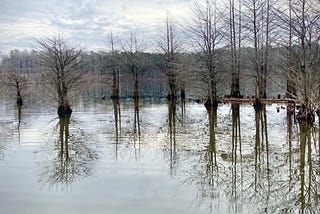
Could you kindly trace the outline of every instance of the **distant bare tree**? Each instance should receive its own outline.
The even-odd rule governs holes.
[[[70,99],[69,92],[72,91],[80,92],[80,87],[83,83],[83,71],[80,69],[81,65],[81,55],[82,51],[78,44],[72,44],[62,38],[60,34],[51,38],[39,39],[36,40],[39,45],[38,57],[39,63],[47,70],[45,80],[48,85],[47,90],[53,90],[55,97],[58,103],[58,115],[61,117],[65,117],[70,116],[72,112],[70,104]]]
[[[111,47],[110,58],[110,67],[112,74],[112,93],[111,98],[114,99],[119,99],[120,97],[120,71],[118,59],[118,53],[116,49],[115,50],[114,37],[112,33],[110,35],[110,43]]]
[[[143,43],[139,41],[136,35],[132,33],[129,39],[126,44],[123,48],[124,60],[125,68],[129,73],[133,81],[133,98],[136,100],[140,99],[139,98],[139,84],[141,76],[143,76],[145,69],[144,65],[145,63],[143,52],[145,48]]]
[[[271,8],[272,0],[268,0],[264,1],[260,0],[242,0],[244,7],[244,19],[246,32],[248,36],[246,41],[253,46],[253,53],[250,60],[252,64],[253,68],[255,72],[256,87],[255,94],[257,100],[255,104],[256,109],[261,109],[261,105],[260,98],[266,98],[267,78],[270,66],[270,58],[269,56],[271,40]]]
[[[217,86],[218,78],[217,78],[219,69],[218,68],[218,64],[222,53],[218,51],[218,45],[222,42],[223,36],[221,26],[219,23],[221,24],[218,19],[217,5],[215,1],[211,0],[207,0],[203,2],[201,1],[195,1],[192,8],[194,17],[192,22],[188,28],[191,35],[193,46],[195,47],[196,51],[200,53],[201,58],[200,59],[203,64],[202,68],[199,73],[201,82],[200,84],[205,85],[207,97],[206,106],[210,108],[213,107],[217,107]]]
[[[119,44],[119,43],[113,33],[111,32],[109,36],[107,36],[107,40],[106,43],[108,47],[108,48],[107,52],[99,53],[98,55],[100,58],[98,63],[97,63],[100,67],[99,78],[99,82],[103,84],[105,86],[110,86],[111,88],[111,99],[119,99],[120,97],[120,82],[121,60],[121,56],[120,51],[117,44]],[[105,95],[103,95],[101,99],[105,99]]]
[[[161,68],[166,77],[168,88],[168,92],[167,96],[168,100],[176,99],[178,89],[179,89],[178,81],[180,72],[179,68],[178,55],[178,49],[182,47],[181,41],[178,36],[176,28],[176,24],[169,12],[166,19],[165,28],[158,42],[160,49],[164,55],[165,59],[164,67]]]
[[[27,80],[27,74],[20,72],[20,61],[16,59],[12,53],[10,56],[5,56],[2,62],[3,82],[3,87],[6,87],[10,94],[12,91],[16,95],[16,99],[17,105],[22,106],[23,102],[23,93],[26,93],[27,85],[28,81]]]
[[[198,58],[197,58],[195,53],[179,53],[178,55],[179,71],[178,80],[178,84],[180,88],[180,92],[181,104],[182,104],[181,109],[183,112],[185,109],[185,107],[187,95],[187,92],[189,96],[193,96],[197,93],[197,89],[199,89],[197,72],[196,72],[198,68]]]

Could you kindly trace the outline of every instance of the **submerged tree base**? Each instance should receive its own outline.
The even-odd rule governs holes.
[[[263,106],[263,105],[260,99],[256,98],[254,103],[253,106],[256,112],[261,111]]]
[[[176,100],[177,96],[176,98],[176,95],[169,94],[166,96],[167,100],[171,101]]]
[[[113,100],[117,100],[120,99],[120,96],[118,95],[112,95],[109,97]],[[104,97],[104,99],[105,99],[105,98]]]
[[[218,107],[218,101],[215,101],[211,102],[210,99],[207,99],[205,103],[204,102],[204,106],[205,106],[207,110],[212,109],[217,109]]]
[[[299,111],[296,116],[297,120],[298,120],[299,124],[308,124],[312,125],[315,121],[315,115],[311,112],[305,112],[303,113]]]
[[[20,98],[18,98],[16,102],[18,106],[22,106],[23,104],[23,100]]]
[[[59,117],[61,118],[65,118],[70,117],[72,113],[72,108],[71,110],[70,106],[59,106],[57,112]]]
[[[131,97],[135,100],[139,100],[139,95],[134,95]]]

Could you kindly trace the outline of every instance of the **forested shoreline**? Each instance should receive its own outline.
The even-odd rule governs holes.
[[[82,54],[83,66],[90,88],[100,88],[106,97],[110,97],[112,93],[111,76],[112,76],[109,64],[111,57],[109,53],[105,52],[87,52]],[[142,97],[150,97],[159,98],[166,97],[166,75],[160,70],[164,63],[164,55],[157,53],[144,53],[143,57],[145,62],[143,73],[140,78],[141,86],[139,90]],[[5,68],[7,62],[14,59],[14,69],[23,76],[25,77],[28,84],[38,84],[46,80],[39,79],[43,71],[40,64],[37,61],[37,51],[17,50],[11,50],[9,55],[4,57],[1,65],[2,77],[6,77],[8,74]],[[199,54],[191,53],[180,53],[182,59],[187,64],[191,64],[188,68],[184,70],[178,80],[180,83],[182,77],[186,85],[185,89],[187,97],[200,99],[205,98],[205,94],[202,92],[205,88],[201,88],[200,81],[197,76],[197,70],[200,66],[199,58]],[[271,98],[275,97],[279,94],[284,98],[286,88],[280,84],[286,82],[285,76],[281,71],[281,67],[279,66],[273,69],[268,82],[267,98]],[[121,79],[121,97],[125,98],[133,96],[132,89],[132,79],[125,62],[124,55],[119,54]],[[243,66],[244,73],[240,75],[243,83],[240,90],[243,97],[250,97],[254,96],[254,75],[249,66]],[[230,96],[231,71],[224,67],[218,82],[218,97]],[[14,89],[6,89],[7,93],[1,94],[9,96]],[[245,48],[243,52],[251,51],[250,48]],[[277,54],[278,50],[275,50],[275,55]],[[228,53],[225,52],[226,58]]]

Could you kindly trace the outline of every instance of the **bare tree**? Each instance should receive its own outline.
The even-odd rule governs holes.
[[[107,35],[107,44],[109,49],[106,53],[101,53],[101,58],[99,62],[98,61],[98,65],[100,65],[99,82],[103,84],[105,86],[111,86],[111,99],[116,99],[116,100],[120,98],[120,76],[121,66],[120,55],[121,55],[119,50],[117,47],[118,42],[116,38],[113,34],[112,31],[108,37]],[[105,95],[103,95],[101,99],[105,99]]]
[[[120,97],[120,72],[118,60],[118,53],[115,48],[114,43],[114,38],[112,33],[111,32],[110,36],[111,54],[110,52],[111,58],[110,66],[112,73],[112,93],[111,98],[114,99],[119,99]]]
[[[196,72],[198,68],[198,61],[197,54],[193,53],[179,53],[178,56],[178,65],[179,69],[178,80],[178,84],[180,88],[181,109],[182,113],[185,111],[185,106],[186,102],[187,90],[189,96],[193,96],[197,93],[197,89],[199,89],[198,79],[197,72]]]
[[[161,69],[165,75],[167,81],[168,89],[167,100],[175,100],[177,96],[177,92],[179,88],[178,80],[180,72],[179,68],[178,55],[178,51],[181,46],[181,41],[178,36],[176,28],[176,24],[172,16],[168,13],[166,18],[165,29],[161,36],[159,42],[158,40],[158,45],[164,55],[165,59],[164,67]],[[183,90],[185,89],[180,89]],[[184,95],[184,91],[183,92]]]
[[[218,51],[218,46],[221,42],[223,38],[221,27],[219,24],[218,15],[216,1],[211,0],[207,0],[203,2],[195,1],[192,8],[194,17],[191,24],[188,28],[192,38],[193,45],[199,53],[201,57],[201,61],[203,65],[199,73],[201,80],[201,84],[206,85],[205,89],[207,95],[206,106],[210,108],[211,107],[217,107],[217,74],[219,70],[218,65],[221,55],[221,51]]]
[[[253,45],[253,53],[251,57],[251,62],[253,66],[255,73],[255,81],[256,79],[255,90],[256,101],[255,105],[256,109],[261,109],[261,98],[266,98],[267,94],[267,81],[270,65],[269,67],[271,58],[269,56],[271,40],[270,37],[272,32],[271,21],[271,5],[273,3],[269,0],[265,1],[259,0],[242,0],[243,4],[245,8],[245,12],[244,17],[246,32],[248,36],[247,41],[248,43]]]
[[[288,3],[288,10],[280,14],[283,25],[283,29],[285,33],[289,34],[289,43],[283,43],[285,48],[284,55],[288,62],[288,66],[285,66],[285,72],[287,75],[289,87],[287,92],[292,97],[296,98],[301,105],[301,108],[297,118],[303,121],[314,122],[314,111],[319,107],[320,97],[320,80],[319,76],[320,68],[319,70],[320,60],[320,49],[319,45],[320,41],[319,32],[320,34],[320,2],[313,0],[308,1],[304,0],[290,0]]]
[[[234,0],[229,0],[229,6],[228,4],[229,12],[229,33],[230,57],[231,63],[230,61],[231,67],[232,76],[231,83],[231,97],[241,97],[240,88],[240,55],[242,28],[242,16],[241,7],[242,5],[241,0],[236,1]],[[236,3],[238,3],[238,8],[236,8]]]
[[[139,98],[139,82],[145,71],[144,64],[145,64],[144,59],[143,53],[144,49],[144,45],[139,41],[136,35],[132,33],[127,43],[123,48],[123,52],[124,56],[125,66],[129,73],[133,81],[133,98],[136,100],[140,99]]]
[[[287,59],[286,67],[290,69],[288,69],[287,82],[287,91],[286,96],[289,98],[295,98],[297,94],[296,92],[296,88],[295,83],[292,77],[294,74],[292,67],[294,66],[292,60],[293,58],[291,52],[292,54],[293,43],[292,45],[293,39],[293,34],[292,11],[292,0],[288,0],[288,16],[287,23],[286,23],[288,27],[288,42],[289,40],[288,49],[289,51],[286,53],[290,54],[286,57]]]
[[[20,72],[20,60],[16,59],[13,53],[11,53],[10,56],[4,57],[3,61],[2,62],[3,82],[3,86],[7,88],[9,92],[13,92],[16,96],[16,101],[18,106],[22,106],[23,102],[23,93],[25,94],[26,93],[27,85],[27,74],[22,72]]]
[[[40,64],[47,70],[46,77],[46,81],[48,85],[47,89],[49,90],[50,88],[54,90],[54,96],[58,103],[58,110],[57,112],[60,117],[65,117],[70,116],[72,112],[70,104],[70,100],[69,91],[79,91],[81,86],[83,82],[83,73],[80,68],[81,64],[81,55],[82,51],[79,45],[72,44],[62,38],[60,34],[51,38],[39,39],[36,40],[39,45],[38,57]]]

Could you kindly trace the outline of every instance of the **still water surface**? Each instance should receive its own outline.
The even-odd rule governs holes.
[[[219,105],[217,112],[208,112],[202,104],[189,103],[183,108],[165,103],[141,102],[137,105],[129,101],[118,104],[107,101],[81,102],[73,107],[74,112],[69,120],[59,120],[54,109],[46,106],[27,104],[18,110],[12,101],[0,100],[0,214],[26,213],[191,213],[319,213],[320,187],[319,128],[305,128],[302,133],[293,118],[287,116],[286,110],[276,111],[277,105],[268,105],[262,113],[255,113],[251,105],[234,106],[228,105]]]

